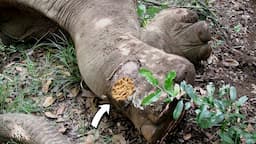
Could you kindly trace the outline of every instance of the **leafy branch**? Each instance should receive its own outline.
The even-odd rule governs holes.
[[[236,88],[233,86],[228,85],[224,85],[217,90],[216,89],[213,83],[209,83],[206,87],[207,95],[198,95],[192,85],[188,84],[184,81],[179,84],[175,84],[174,80],[176,76],[176,72],[172,71],[167,74],[164,82],[163,86],[160,85],[158,80],[154,77],[153,73],[146,69],[140,69],[139,74],[145,78],[152,86],[156,88],[156,91],[152,93],[147,96],[145,96],[141,104],[142,106],[146,106],[152,104],[157,101],[162,93],[165,93],[167,96],[165,102],[170,103],[175,99],[179,100],[173,112],[173,119],[177,120],[181,115],[182,111],[190,109],[193,104],[194,108],[194,112],[196,113],[195,121],[199,127],[206,129],[207,128],[218,127],[220,128],[218,132],[219,136],[221,139],[222,143],[233,144],[239,144],[243,139],[247,144],[256,143],[256,132],[250,132],[246,131],[246,124],[242,121],[245,117],[240,111],[241,106],[244,105],[248,98],[247,96],[243,96],[238,99]],[[182,98],[180,96],[184,94],[186,95]],[[185,98],[189,100],[184,103]]]

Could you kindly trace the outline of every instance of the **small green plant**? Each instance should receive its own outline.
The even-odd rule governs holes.
[[[238,33],[241,31],[241,25],[239,24],[235,26],[234,25],[234,30],[237,34]]]
[[[156,91],[149,95],[144,98],[142,102],[142,106],[150,105],[151,104],[159,99],[159,97],[163,92],[168,95],[168,96],[165,102],[172,102],[175,98],[179,100],[173,113],[173,117],[176,121],[180,116],[184,109],[189,110],[193,104],[195,106],[194,111],[196,115],[195,120],[199,127],[207,129],[205,128],[219,127],[218,135],[221,139],[222,143],[229,144],[240,144],[242,139],[249,144],[256,142],[256,132],[250,133],[245,130],[247,124],[242,121],[245,117],[240,111],[241,106],[248,100],[247,96],[237,97],[237,92],[235,87],[228,85],[224,85],[218,90],[216,90],[215,86],[211,83],[207,85],[206,90],[207,94],[202,96],[203,95],[198,95],[192,86],[184,81],[179,85],[174,83],[174,80],[176,76],[176,72],[170,72],[166,75],[164,85],[160,86],[158,81],[149,70],[145,69],[141,69],[139,72],[150,84],[156,88]],[[184,102],[185,97],[183,98],[179,97],[184,94],[186,94],[188,101]]]
[[[142,106],[146,106],[158,100],[160,96],[162,93],[166,93],[168,97],[165,100],[165,102],[172,102],[175,98],[178,99],[179,99],[182,94],[182,92],[179,85],[174,83],[174,80],[176,76],[176,72],[172,71],[167,74],[165,78],[165,80],[163,86],[159,84],[159,82],[153,75],[149,70],[145,69],[140,69],[139,71],[140,75],[141,75],[146,78],[146,79],[152,86],[156,87],[156,91],[152,93],[145,97],[142,101]],[[173,113],[173,118],[176,120],[180,117],[181,113],[182,113],[184,104],[183,105],[183,100],[180,100],[177,105]]]
[[[160,3],[160,4],[156,6],[157,5],[148,5],[143,1],[138,1],[137,12],[139,17],[140,23],[142,27],[145,27],[150,19],[151,19],[158,13],[162,10],[168,7],[166,4],[162,3]]]

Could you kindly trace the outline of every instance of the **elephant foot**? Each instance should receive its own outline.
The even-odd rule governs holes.
[[[208,43],[211,39],[211,35],[207,23],[203,21],[198,21],[198,15],[194,12],[190,10],[181,8],[173,8],[171,9],[163,10],[148,24],[144,30],[141,35],[141,39],[146,43],[157,48],[164,50],[165,52],[179,55],[185,57],[194,63],[198,63],[200,60],[204,60],[208,58],[212,51]]]
[[[163,138],[166,134],[174,129],[179,121],[172,118],[172,114],[177,103],[177,99],[170,103],[165,103],[164,101],[167,95],[163,93],[157,101],[147,106],[142,106],[141,103],[144,97],[147,96],[156,90],[146,79],[139,74],[139,69],[144,68],[149,69],[153,73],[155,77],[159,79],[159,85],[163,82],[166,74],[170,71],[176,71],[177,75],[175,81],[178,82],[185,80],[190,83],[193,83],[195,76],[195,70],[193,65],[186,59],[176,55],[168,54],[158,49],[146,46],[140,50],[136,52],[136,59],[131,59],[120,65],[120,66],[113,76],[111,80],[111,93],[109,98],[113,105],[132,121],[134,125],[141,133],[150,143],[156,143]]]

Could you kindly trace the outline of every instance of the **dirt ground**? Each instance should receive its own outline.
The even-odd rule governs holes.
[[[220,37],[219,32],[222,31],[226,34],[226,40],[222,45],[213,48],[213,54],[210,59],[202,64],[197,71],[197,75],[196,86],[204,87],[206,83],[212,82],[218,86],[225,84],[230,84],[236,87],[238,92],[238,96],[242,96],[246,95],[250,98],[243,108],[243,113],[247,116],[246,121],[256,127],[256,86],[255,88],[256,80],[256,11],[256,0],[230,0],[228,1],[216,0],[214,6],[217,15],[221,24],[225,27],[225,30],[217,29],[217,31],[213,32],[213,39],[218,40]],[[181,125],[180,130],[174,139],[179,139],[173,143],[220,143],[217,138],[216,132],[215,134],[216,129],[207,130],[203,130],[197,127],[192,123],[188,123],[191,117],[190,112],[188,112],[188,115],[186,115],[185,119]],[[234,60],[240,64],[236,66],[234,66],[224,63],[230,59]],[[233,27],[240,25],[240,31],[236,32]],[[183,139],[187,136],[191,136],[188,141]]]
[[[212,30],[214,41],[219,43],[213,46],[213,53],[209,60],[196,67],[197,68],[196,87],[204,87],[210,82],[212,82],[218,86],[225,84],[230,84],[236,87],[239,95],[240,96],[248,95],[249,99],[243,108],[243,112],[246,116],[246,121],[256,128],[256,43],[256,0],[215,0],[213,7],[216,11],[218,19],[223,28],[216,28]],[[98,100],[88,89],[83,88],[82,84],[73,87],[73,93],[77,93],[79,90],[79,94],[68,95],[65,99],[58,100],[48,109],[38,115],[46,115],[50,121],[56,122],[59,131],[66,135],[75,143],[79,142],[87,144],[103,144],[107,143],[122,144],[146,144],[145,140],[133,126],[131,122],[120,114],[112,107],[109,116],[105,115],[102,120],[97,130],[91,126],[91,120],[98,109],[97,105],[101,104],[106,102]],[[188,111],[185,116],[184,119],[177,129],[176,134],[168,136],[165,142],[167,144],[183,143],[187,144],[214,143],[219,143],[215,128],[206,130],[202,130],[193,123],[191,119],[193,115],[192,111]],[[232,65],[231,60],[238,65]],[[52,113],[44,113],[49,111]]]

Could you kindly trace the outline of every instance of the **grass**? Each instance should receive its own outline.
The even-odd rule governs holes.
[[[31,95],[36,95],[40,85],[39,81],[35,78],[35,71],[33,66],[30,60],[26,59],[27,63],[23,64],[20,63],[14,64],[4,70],[0,76],[1,84],[0,89],[1,105],[1,112],[23,112],[25,113],[36,112],[40,110],[32,100],[28,98]],[[26,75],[22,75],[25,73],[20,73],[16,70],[19,69],[23,69],[23,68],[28,70],[28,74]]]
[[[5,61],[9,62],[5,64],[4,68],[0,74],[0,113],[13,112],[31,113],[40,112],[44,111],[41,105],[42,100],[45,96],[54,95],[61,92],[67,94],[70,88],[79,85],[81,79],[76,60],[75,51],[72,43],[60,32],[60,34],[52,34],[48,39],[43,41],[39,41],[34,45],[29,48],[30,44],[20,44],[8,46],[2,45],[0,47],[0,55],[3,56]],[[49,87],[45,94],[42,90],[46,80],[53,80]],[[11,61],[9,60],[13,58],[11,57],[18,54],[21,54],[19,59]]]

